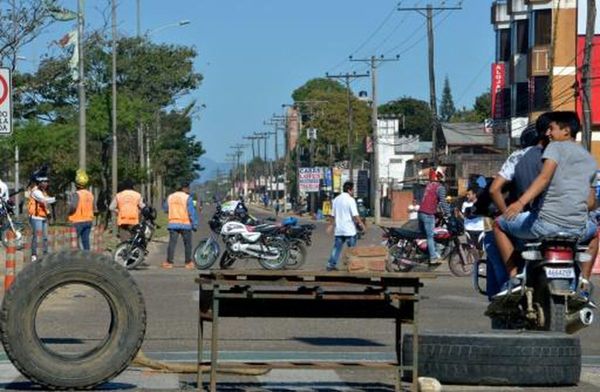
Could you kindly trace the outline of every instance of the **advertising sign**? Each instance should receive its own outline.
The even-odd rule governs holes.
[[[505,77],[505,63],[492,63],[492,75],[491,98],[491,103],[492,119],[503,118],[504,116],[504,105],[503,92],[506,84]]]
[[[321,168],[299,168],[299,188],[300,192],[318,192],[321,176]]]
[[[341,184],[342,170],[339,168],[333,168],[333,191],[340,194],[342,185]]]
[[[0,68],[0,135],[10,135],[12,132],[12,109],[11,94],[12,96],[11,85],[10,70],[6,68]]]

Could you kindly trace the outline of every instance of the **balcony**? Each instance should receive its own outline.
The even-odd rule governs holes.
[[[530,62],[530,76],[545,76],[550,74],[550,55],[549,57],[550,45],[544,45],[542,46],[536,46],[532,48],[529,56]]]
[[[510,17],[508,13],[508,7],[506,1],[493,1],[491,8],[491,24],[495,26],[499,24],[506,23],[510,23]]]

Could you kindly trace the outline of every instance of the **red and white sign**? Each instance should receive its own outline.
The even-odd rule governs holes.
[[[10,70],[6,68],[0,68],[0,135],[10,135],[12,132],[12,107],[11,94],[12,96],[11,85]]]
[[[309,168],[299,168],[299,190],[302,192],[319,192],[320,179],[322,178],[322,170],[316,167],[314,168],[307,167]]]
[[[505,75],[505,63],[492,63],[492,75],[491,98],[491,103],[492,119],[503,118],[505,114],[504,111],[504,101],[503,97],[504,89],[506,84]]]

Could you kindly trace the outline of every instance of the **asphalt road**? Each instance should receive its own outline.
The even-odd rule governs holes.
[[[222,356],[237,359],[274,356],[290,359],[312,356],[316,358],[335,357],[388,359],[394,355],[394,328],[391,321],[377,320],[247,319],[224,319],[220,326]],[[176,260],[177,269],[167,270],[160,269],[160,263],[165,259],[166,241],[159,239],[153,243],[146,268],[131,272],[143,292],[146,304],[148,326],[142,349],[152,359],[171,361],[195,361],[198,303],[197,286],[194,280],[198,273],[183,268],[183,246],[179,243]],[[455,332],[474,331],[489,331],[489,321],[483,314],[488,300],[472,291],[470,278],[457,278],[450,275],[445,266],[440,266],[438,279],[426,281],[422,294],[420,321],[422,330]],[[259,377],[221,376],[224,390],[268,390],[267,385],[274,390],[392,390],[393,372],[380,372],[352,370],[283,371],[278,370]],[[69,340],[70,336],[77,335],[79,341],[95,341],[101,336],[94,329],[107,328],[106,322],[107,314],[96,296],[80,286],[65,288],[44,310],[40,330],[59,344]],[[159,375],[132,368],[112,383],[105,385],[103,389],[155,389],[174,390],[192,388],[193,375]],[[576,391],[600,390],[600,327],[597,323],[579,334],[582,340],[585,369],[580,386],[559,390]],[[331,238],[325,232],[325,223],[317,223],[305,270],[324,270],[331,247]],[[9,370],[10,366],[0,352],[0,389],[29,389],[36,388]],[[212,213],[210,206],[203,211],[201,229],[194,236],[194,244],[209,234],[206,224]],[[380,240],[380,230],[376,227],[370,227],[366,236],[360,242],[364,244],[377,244]],[[261,268],[256,261],[237,261],[233,269]],[[497,388],[445,387],[445,390],[501,390]],[[506,388],[502,391],[545,390],[537,388]],[[254,214],[264,217],[265,213],[255,209]],[[600,279],[595,277],[596,286],[600,285]]]

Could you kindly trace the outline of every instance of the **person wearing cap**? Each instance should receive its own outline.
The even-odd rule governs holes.
[[[76,230],[80,246],[83,250],[90,251],[90,240],[89,240],[94,214],[94,195],[86,188],[89,181],[88,175],[81,169],[76,172],[75,183],[77,190],[73,195],[72,193],[69,203],[69,215],[68,220],[72,223]]]
[[[450,206],[446,200],[447,191],[444,185],[445,177],[445,171],[443,167],[437,167],[436,171],[430,170],[429,181],[425,188],[422,199],[419,205],[418,218],[420,229],[426,234],[429,257],[429,261],[431,265],[436,265],[441,264],[440,256],[437,252],[434,239],[434,229],[436,225],[436,215],[440,209],[444,216],[449,216],[451,211]]]
[[[35,184],[29,193],[28,210],[29,219],[32,230],[31,257],[31,261],[37,261],[38,232],[42,234],[42,242],[43,254],[47,254],[48,250],[48,218],[50,214],[49,210],[51,204],[55,203],[56,199],[48,195],[47,191],[49,183],[48,177],[44,175],[39,175],[34,178]]]
[[[168,196],[166,206],[166,211],[168,214],[168,223],[169,241],[167,251],[167,260],[160,266],[165,269],[169,269],[173,268],[174,260],[174,255],[179,234],[183,238],[185,258],[185,269],[195,269],[192,259],[192,230],[196,231],[198,224],[198,215],[193,203],[193,199],[190,195],[189,186],[187,182],[181,185],[179,189]]]
[[[122,186],[123,190],[116,194],[109,207],[110,210],[117,215],[117,224],[119,233],[119,237],[121,241],[127,240],[130,234],[130,229],[140,221],[140,210],[145,207],[141,194],[133,189],[134,185],[133,181],[126,179]]]

